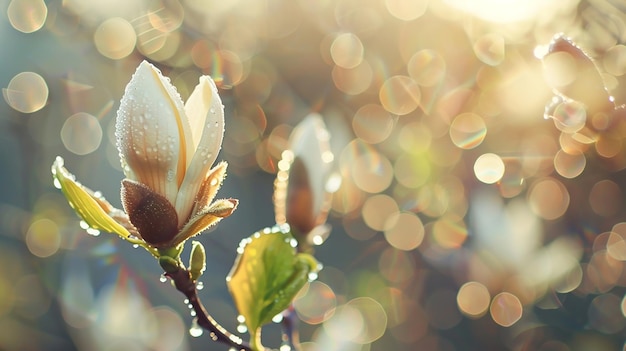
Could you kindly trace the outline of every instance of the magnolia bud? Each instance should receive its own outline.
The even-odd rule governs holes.
[[[205,270],[206,266],[206,255],[205,250],[201,242],[197,241],[192,241],[192,249],[189,262],[189,269],[191,276],[192,280],[195,281],[202,275]]]

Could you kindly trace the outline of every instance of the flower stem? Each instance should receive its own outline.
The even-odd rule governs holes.
[[[195,283],[191,278],[190,272],[181,267],[177,270],[170,272],[164,274],[173,281],[176,289],[185,295],[196,314],[197,322],[200,327],[210,332],[210,336],[213,341],[219,342],[227,345],[239,351],[252,351],[253,349],[239,337],[229,332],[215,321],[208,313],[197,295],[197,291]]]
[[[260,327],[255,330],[250,330],[250,338],[251,336],[250,342],[250,346],[252,350],[257,351],[261,351],[265,349],[262,345],[261,340],[261,327]]]

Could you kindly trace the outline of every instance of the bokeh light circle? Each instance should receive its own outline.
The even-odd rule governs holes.
[[[497,66],[504,60],[505,54],[505,45],[504,38],[500,34],[494,33],[489,33],[482,36],[475,41],[473,46],[474,52],[477,58],[484,63],[491,66]]]
[[[48,13],[48,8],[43,0],[11,0],[7,8],[6,14],[13,28],[24,33],[32,33],[42,28],[45,23]]]
[[[491,299],[488,289],[482,284],[475,281],[471,281],[462,285],[457,294],[457,304],[461,312],[465,315],[471,318],[478,318],[484,315],[488,310]]]
[[[501,157],[495,154],[491,153],[487,153],[478,157],[474,164],[474,172],[477,179],[484,183],[488,184],[492,184],[497,182],[503,177],[505,169],[504,163]]]
[[[587,117],[585,105],[576,101],[566,101],[557,105],[552,116],[556,127],[563,132],[568,133],[574,133],[580,131],[585,125]]]
[[[424,237],[424,225],[418,216],[413,213],[407,212],[403,212],[389,218],[388,221],[394,224],[385,224],[385,238],[390,245],[398,249],[406,251],[412,250],[416,248],[421,244]]]
[[[424,50],[417,51],[409,60],[407,64],[407,69],[410,77],[412,78],[421,86],[427,87],[434,86],[442,82],[445,76],[446,70],[446,62],[437,51],[429,49],[422,49]]]
[[[46,105],[48,98],[49,90],[46,81],[39,74],[32,72],[21,72],[12,78],[9,83],[7,88],[3,90],[3,95],[6,102],[14,109],[23,113],[32,113],[40,110]]]
[[[356,156],[351,165],[351,174],[355,185],[360,189],[369,193],[378,193],[383,191],[389,187],[393,179],[393,167],[388,159],[384,155],[378,154],[364,154]]]
[[[449,134],[452,141],[456,146],[462,149],[471,149],[476,147],[482,143],[485,138],[487,131],[486,125],[483,119],[475,113],[467,112],[468,113],[463,113],[455,117],[450,126]]]
[[[61,130],[61,140],[68,151],[78,155],[86,155],[96,150],[101,144],[103,133],[99,120],[95,117],[87,113],[81,112],[69,117],[65,122]]]
[[[367,104],[358,109],[352,120],[352,127],[355,135],[366,142],[373,144],[379,143],[387,139],[387,138],[391,133],[394,123],[392,115],[382,107],[380,105],[372,104]]]
[[[393,216],[398,214],[399,210],[398,205],[394,199],[387,195],[380,194],[369,197],[364,203],[361,211],[363,220],[368,227],[378,231],[383,231],[387,229],[386,226],[393,225],[387,220]]]
[[[124,58],[131,54],[134,50],[137,42],[137,38],[134,27],[125,19],[119,17],[116,17],[108,19],[99,25],[94,34],[94,42],[98,52],[104,56],[115,60]]]
[[[407,0],[385,0],[384,2],[387,9],[391,15],[401,20],[405,21],[409,21],[414,20],[420,17],[425,13],[428,6],[429,1],[421,0],[423,1]]]
[[[369,297],[360,297],[351,300],[345,305],[357,309],[363,318],[363,327],[354,341],[360,344],[369,344],[379,339],[384,333],[387,327],[387,315],[382,305],[377,301]]]
[[[368,89],[371,84],[374,75],[372,67],[368,62],[364,60],[360,64],[353,68],[344,68],[337,65],[334,67],[331,73],[332,78],[335,85],[339,90],[349,95],[357,95],[362,93]]]
[[[432,227],[432,236],[436,243],[443,248],[448,249],[457,249],[461,247],[467,238],[468,234],[467,228],[464,222],[455,218],[447,218],[452,216],[445,216],[435,221]]]
[[[574,178],[582,173],[586,165],[586,157],[582,152],[578,151],[573,152],[569,153],[563,150],[559,150],[554,158],[554,167],[557,172],[562,176],[566,178]]]
[[[294,301],[294,306],[300,319],[306,323],[314,325],[322,323],[333,315],[336,304],[336,296],[334,291],[326,284],[319,281],[312,281],[306,288],[304,293],[296,297]]]
[[[490,307],[490,313],[494,322],[505,327],[509,327],[516,323],[522,316],[523,311],[523,307],[518,297],[508,292],[502,292],[495,296],[492,301]]]
[[[46,218],[42,218],[33,222],[28,229],[25,239],[26,245],[32,254],[38,257],[48,257],[53,255],[59,250],[61,242],[61,235],[57,224],[51,220]]]
[[[528,193],[528,202],[531,209],[534,213],[542,218],[549,220],[557,219],[563,215],[569,206],[570,201],[570,197],[568,192],[564,185],[558,180],[551,178],[543,178],[545,179],[540,179],[533,183]]]
[[[357,67],[363,61],[364,48],[363,44],[359,38],[359,37],[352,33],[344,33],[337,36],[333,41],[330,48],[331,57],[336,65],[348,69]]]
[[[401,115],[405,115],[413,111],[419,106],[421,98],[421,91],[418,84],[411,77],[398,75],[389,78],[384,82],[379,91],[379,98],[382,105],[386,110],[394,114]]]

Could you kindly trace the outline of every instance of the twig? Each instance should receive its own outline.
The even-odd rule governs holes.
[[[213,341],[219,342],[241,351],[252,351],[248,343],[244,342],[243,339],[229,332],[215,321],[208,313],[204,307],[197,294],[196,284],[191,278],[189,271],[181,268],[172,272],[164,273],[168,277],[174,282],[176,289],[185,295],[196,314],[197,322],[199,326],[210,332],[210,336]]]

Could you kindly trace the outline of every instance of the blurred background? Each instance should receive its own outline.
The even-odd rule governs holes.
[[[559,105],[544,116],[545,105],[553,101],[554,80],[576,80],[576,53],[545,70],[541,58],[554,35],[563,32],[594,58],[604,84],[618,105],[626,102],[626,2],[618,0],[318,0],[215,0],[111,1],[81,0],[0,0],[0,81],[4,99],[0,99],[0,155],[2,162],[0,209],[0,350],[226,350],[206,336],[191,337],[192,319],[180,293],[159,279],[161,272],[151,255],[103,232],[95,238],[79,226],[79,220],[51,181],[50,166],[58,154],[65,158],[65,165],[84,185],[100,191],[118,208],[121,173],[113,132],[115,116],[123,90],[139,62],[145,58],[161,68],[185,100],[203,73],[216,79],[226,108],[226,133],[220,158],[229,161],[229,174],[218,196],[240,199],[236,213],[199,238],[207,249],[208,268],[200,295],[213,316],[229,330],[237,331],[236,313],[224,280],[233,262],[239,240],[274,222],[272,195],[277,163],[294,126],[310,113],[321,113],[330,132],[334,171],[343,181],[334,195],[330,217],[333,232],[315,254],[325,267],[296,299],[304,350],[533,350],[550,351],[625,350],[626,303],[625,126],[605,110],[589,115],[582,104]],[[280,347],[278,325],[264,331],[264,345]],[[598,87],[589,83],[589,95],[598,96]]]

